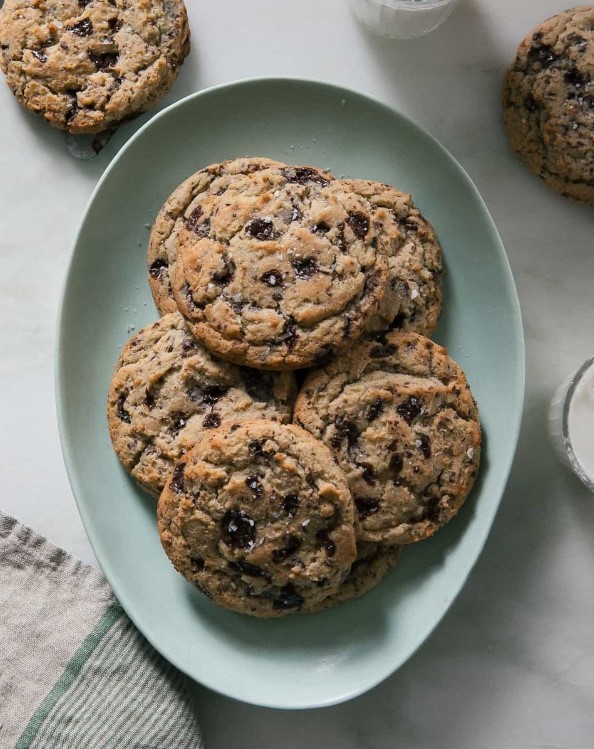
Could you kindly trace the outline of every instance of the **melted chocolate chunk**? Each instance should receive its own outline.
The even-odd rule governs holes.
[[[80,110],[76,97],[76,92],[72,95],[75,97],[72,102],[65,115],[65,121],[68,123],[72,121]]]
[[[212,412],[214,413],[207,414],[203,420],[203,424],[204,428],[209,429],[216,428],[220,426],[221,422],[221,418],[219,414]]]
[[[246,477],[245,482],[246,486],[251,490],[255,497],[260,498],[264,493],[264,488],[259,481],[259,477],[255,474],[251,474]]]
[[[379,501],[373,498],[361,497],[355,497],[354,501],[359,519],[363,520],[379,511]]]
[[[93,0],[78,0],[78,3],[79,7],[84,8]]]
[[[298,496],[294,494],[289,494],[284,497],[282,501],[282,505],[283,509],[289,517],[295,517],[298,511],[300,504],[300,500]]]
[[[234,562],[228,562],[228,567],[233,570],[250,577],[261,577],[270,580],[271,578],[270,574],[261,568],[244,561],[239,560]]]
[[[346,223],[342,222],[337,225],[337,239],[336,244],[342,252],[347,250],[346,240],[344,234],[345,228],[345,224]]]
[[[34,57],[38,59],[41,63],[43,63],[47,62],[47,55],[42,51],[32,50],[32,53]]]
[[[149,269],[149,274],[153,279],[161,278],[164,274],[169,265],[168,261],[165,259],[156,259],[151,265]]]
[[[283,175],[288,182],[292,183],[305,184],[308,182],[314,182],[324,186],[328,184],[328,181],[321,176],[316,170],[306,167],[289,167],[283,170]]]
[[[369,217],[362,213],[358,212],[354,212],[349,214],[347,221],[348,224],[357,238],[362,239],[368,234],[370,226]]]
[[[200,222],[200,219],[203,213],[202,206],[197,206],[191,214],[187,221],[186,225],[187,229],[191,231],[195,231]]]
[[[430,440],[425,434],[421,434],[416,438],[420,448],[425,459],[431,458],[431,451]]]
[[[264,440],[256,440],[251,442],[248,446],[250,453],[253,457],[260,458],[266,458],[268,454],[263,450]]]
[[[264,273],[259,279],[269,287],[283,287],[283,277],[281,272],[277,270],[271,270]]]
[[[540,64],[542,68],[548,68],[558,59],[558,55],[555,53],[550,45],[540,45],[531,48],[528,54],[528,62],[534,64]],[[540,41],[539,39],[534,41]]]
[[[316,234],[323,233],[327,233],[331,228],[328,223],[324,221],[320,221],[313,226],[312,232]]]
[[[79,22],[73,25],[66,27],[66,31],[81,37],[87,37],[92,35],[93,31],[93,26],[91,20],[87,18],[88,19],[83,19]]]
[[[271,399],[273,392],[272,379],[272,375],[266,372],[250,369],[246,367],[240,367],[242,381],[247,392],[250,397],[257,401],[266,402]]]
[[[294,346],[297,341],[299,337],[293,318],[289,318],[285,323],[283,331],[283,337],[282,342],[290,349]]]
[[[315,258],[309,257],[303,258],[295,258],[292,263],[296,276],[302,279],[307,279],[319,271],[319,267]]]
[[[396,453],[392,455],[390,461],[389,466],[395,476],[398,476],[401,472],[403,468],[403,458],[401,454]]]
[[[374,421],[383,411],[385,406],[385,402],[383,400],[378,398],[369,406],[366,413],[366,417],[369,422]]]
[[[531,93],[526,96],[524,100],[524,104],[527,110],[531,112],[537,111],[539,107],[533,95]]]
[[[195,566],[198,572],[204,570],[205,566],[205,560],[199,557],[190,557],[191,560]]]
[[[174,492],[179,494],[183,493],[184,487],[184,475],[186,464],[184,463],[178,463],[175,467],[173,471],[171,480],[169,485],[170,490]]]
[[[575,68],[571,68],[571,69],[564,73],[564,79],[567,84],[579,88],[585,87],[590,81],[590,75],[582,73]]]
[[[366,483],[372,486],[377,484],[377,480],[375,472],[372,466],[368,463],[363,462],[361,463],[357,463],[358,467],[363,469],[362,473],[362,477]]]
[[[356,443],[359,437],[360,431],[356,424],[342,417],[336,417],[334,424],[335,429],[333,437],[331,439],[331,446],[339,449],[346,438],[349,449],[352,448]]]
[[[154,408],[156,402],[155,395],[153,390],[149,388],[146,393],[145,398],[145,403],[148,409],[151,410]]]
[[[206,386],[203,390],[203,394],[202,398],[203,402],[209,405],[213,405],[216,403],[228,392],[229,388],[225,386],[219,385],[212,385]]]
[[[92,63],[101,71],[106,71],[114,67],[119,58],[118,54],[113,52],[99,53],[89,51],[88,56]]]
[[[125,400],[126,402],[127,393],[123,393],[119,398],[117,403],[117,407],[116,414],[119,419],[124,422],[130,424],[131,422],[131,418],[129,412],[124,408]]]
[[[410,425],[414,420],[423,410],[422,405],[418,398],[412,396],[407,400],[400,404],[396,409],[397,413]]]
[[[226,512],[221,521],[221,532],[223,541],[228,547],[250,550],[253,548],[256,536],[256,525],[254,520],[241,510],[232,509]]]
[[[212,277],[213,282],[223,286],[227,285],[233,278],[235,271],[236,266],[233,261],[229,259],[225,259],[223,268],[215,272]]]
[[[276,609],[293,609],[303,607],[304,599],[296,590],[293,584],[289,583],[280,589],[279,593],[275,598],[273,602],[273,607]]]
[[[117,33],[122,27],[123,23],[121,19],[114,17],[107,22],[112,33]],[[90,2],[90,0],[85,1]]]
[[[302,540],[298,537],[294,535],[287,535],[284,546],[272,551],[272,557],[275,563],[280,563],[298,551],[302,544]]]
[[[188,417],[184,414],[180,412],[175,412],[170,415],[173,421],[172,426],[170,430],[173,436],[176,436],[185,426],[187,422]]]
[[[182,349],[186,352],[190,351],[191,350],[196,347],[197,343],[195,340],[189,338],[185,338],[182,342]]]
[[[397,348],[393,344],[387,343],[387,344],[375,346],[369,351],[370,358],[375,359],[381,358],[388,357],[392,355],[396,352]]]
[[[336,550],[336,545],[334,541],[330,538],[326,529],[320,529],[316,534],[316,539],[322,542],[328,556],[330,557],[334,555]]]
[[[271,219],[267,218],[257,218],[248,223],[245,228],[246,233],[258,240],[263,241],[272,239],[278,236],[274,229],[274,225]]]

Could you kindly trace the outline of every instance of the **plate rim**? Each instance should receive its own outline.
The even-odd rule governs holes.
[[[525,339],[520,301],[508,256],[492,216],[481,194],[465,169],[437,138],[401,111],[369,94],[325,80],[296,76],[281,75],[242,78],[208,87],[192,93],[159,110],[124,143],[108,164],[91,193],[80,219],[72,244],[60,293],[57,316],[57,332],[54,348],[54,395],[61,452],[71,490],[86,534],[102,572],[130,620],[158,653],[192,680],[226,697],[255,706],[277,709],[301,710],[333,706],[355,698],[371,690],[396,673],[428,640],[462,591],[483,551],[508,484],[513,463],[516,456],[522,421],[525,395]],[[130,613],[126,594],[120,596],[119,584],[104,568],[104,562],[97,553],[95,540],[89,531],[92,521],[87,514],[84,502],[79,499],[84,490],[78,476],[68,434],[64,380],[67,376],[63,364],[65,342],[66,312],[68,293],[74,273],[75,261],[80,254],[79,243],[88,215],[101,188],[126,152],[150,127],[176,109],[224,88],[229,91],[249,85],[295,83],[310,87],[324,88],[342,96],[354,96],[404,121],[407,126],[432,142],[456,170],[482,208],[483,215],[493,236],[504,272],[505,282],[513,308],[514,332],[510,345],[517,363],[514,393],[514,417],[509,426],[509,443],[511,448],[502,467],[505,478],[497,499],[475,536],[480,543],[468,569],[460,579],[457,590],[444,604],[424,637],[406,651],[398,664],[381,670],[363,685],[349,689],[326,699],[288,704],[259,699],[247,699],[209,680],[198,679],[186,665],[160,647],[137,621],[136,612]]]

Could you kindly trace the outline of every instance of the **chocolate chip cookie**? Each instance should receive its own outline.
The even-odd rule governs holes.
[[[403,193],[388,185],[366,180],[342,180],[343,184],[365,199],[369,207],[370,219],[382,251],[388,259],[389,271],[388,282],[377,312],[367,329],[380,331],[395,328],[430,336],[435,329],[440,315],[442,302],[441,277],[443,272],[442,251],[434,230],[413,203],[411,195]]]
[[[189,50],[189,30],[185,6],[182,0],[54,0],[48,3],[37,0],[6,0],[0,12],[0,64],[7,77],[8,84],[19,101],[30,110],[43,115],[51,126],[74,133],[95,133],[103,131],[147,109],[166,93],[177,76],[181,65]]]
[[[511,146],[531,171],[539,175],[549,186],[566,196],[583,203],[594,206],[594,5],[584,5],[565,11],[547,20],[531,32],[520,44],[516,59],[507,72],[504,85],[503,100],[504,121]]]
[[[357,557],[337,592],[327,597],[317,604],[308,609],[303,613],[311,613],[331,608],[363,595],[376,587],[396,564],[400,556],[401,546],[388,546],[360,541],[357,544]]]
[[[380,248],[375,227],[371,223],[367,201],[344,183],[311,166],[273,166],[235,175],[218,196],[212,189],[199,198],[179,234],[175,269],[170,281],[178,307],[194,333],[212,352],[230,361],[262,369],[288,369],[305,367],[344,348],[361,335],[378,308],[388,277],[387,259]]]
[[[217,360],[190,334],[180,313],[170,313],[133,336],[122,350],[110,385],[108,401],[108,423],[114,449],[128,471],[150,493],[158,496],[175,462],[206,433],[218,427],[225,419],[262,418],[290,421],[296,386],[292,373],[258,372]]]
[[[236,175],[253,173],[255,171],[276,166],[282,168],[286,165],[264,158],[252,158],[250,159],[239,159],[211,165],[193,174],[173,191],[160,210],[151,229],[148,248],[148,278],[152,296],[161,315],[177,311],[177,305],[173,297],[170,279],[174,271],[180,230],[198,206],[200,197],[204,200],[206,192],[211,200],[213,196],[221,195]]]
[[[329,450],[301,428],[260,420],[240,423],[228,422],[210,436],[205,437],[178,462],[167,482],[158,504],[158,525],[164,550],[178,571],[220,606],[258,617],[282,616],[315,605],[336,591],[355,558],[354,508],[345,478]]]
[[[308,430],[332,449],[347,477],[355,501],[359,539],[384,544],[406,544],[428,537],[456,514],[470,492],[478,470],[481,438],[478,411],[463,372],[442,347],[417,334],[393,331],[359,343],[348,352],[307,377],[295,405],[294,421]]]

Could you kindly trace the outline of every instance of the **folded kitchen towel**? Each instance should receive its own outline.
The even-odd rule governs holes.
[[[0,749],[199,749],[203,747],[199,727],[184,688],[184,677],[157,654],[129,620],[100,572],[72,557],[14,519],[0,513]]]

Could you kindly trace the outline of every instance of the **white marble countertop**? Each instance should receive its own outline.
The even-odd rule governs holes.
[[[546,408],[556,384],[594,350],[594,209],[573,204],[542,186],[507,150],[500,119],[499,99],[502,74],[521,38],[539,21],[566,7],[567,0],[464,0],[444,27],[422,39],[405,42],[381,41],[358,26],[342,0],[188,0],[194,49],[165,104],[198,89],[239,78],[271,74],[287,74],[328,80],[366,92],[398,108],[434,134],[465,167],[483,195],[503,238],[517,283],[523,311],[527,348],[527,389],[523,428],[513,472],[488,544],[461,595],[429,641],[397,674],[368,694],[345,705],[304,713],[272,711],[235,703],[196,686],[196,707],[209,749],[321,746],[360,749],[386,747],[413,749],[592,749],[594,745],[594,497],[555,459],[546,435]],[[81,163],[68,154],[62,136],[20,109],[3,83],[0,87],[0,394],[1,508],[83,559],[95,563],[63,469],[54,408],[53,373],[57,307],[73,237],[90,192],[122,141],[139,126],[127,125],[95,160]]]

